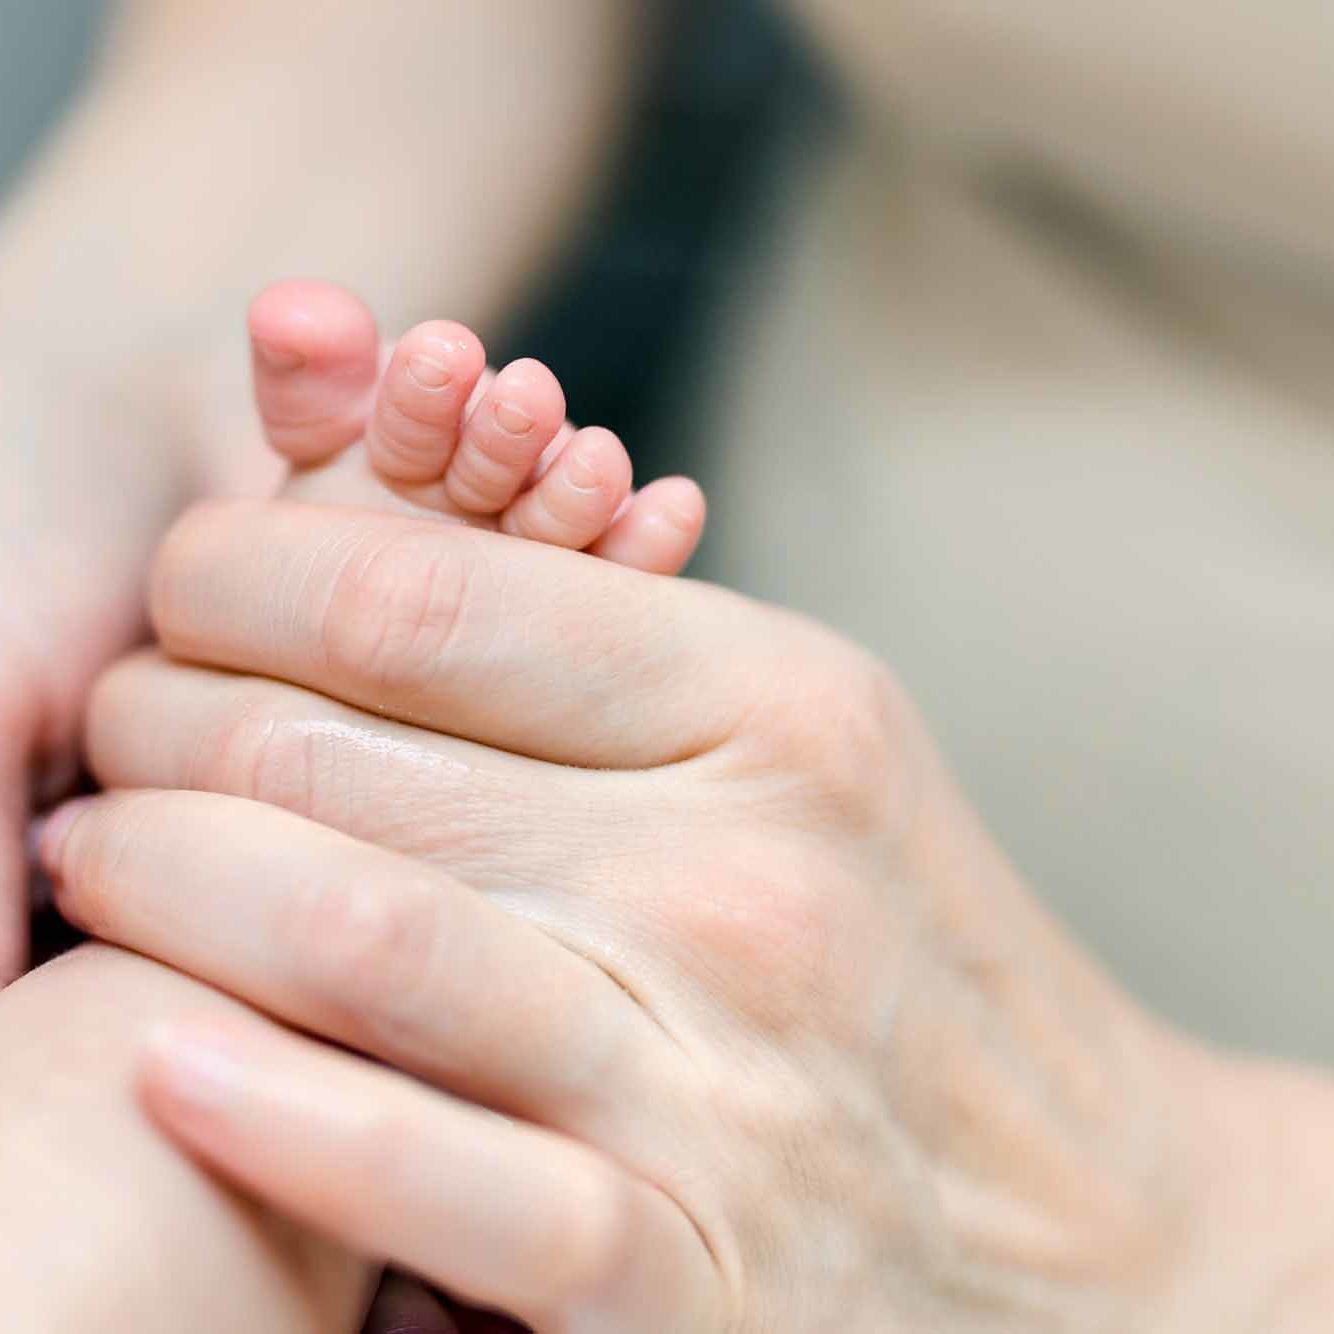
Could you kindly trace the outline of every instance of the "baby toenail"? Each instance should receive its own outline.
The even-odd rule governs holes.
[[[533,428],[534,421],[529,415],[515,405],[499,401],[494,407],[494,414],[499,425],[508,433],[514,435],[524,435]]]
[[[406,363],[406,373],[416,384],[425,389],[436,390],[444,388],[450,383],[451,377],[447,367],[443,363],[422,355],[418,354],[409,357]]]
[[[576,448],[571,451],[568,461],[567,477],[570,484],[578,491],[595,491],[600,488],[601,474],[596,462],[596,455],[593,451]]]
[[[685,507],[672,504],[664,504],[660,512],[665,520],[674,527],[684,532],[692,532],[698,524],[698,513]]]
[[[306,358],[296,350],[273,344],[256,341],[255,347],[256,356],[266,368],[277,372],[288,373],[299,369],[306,364]]]

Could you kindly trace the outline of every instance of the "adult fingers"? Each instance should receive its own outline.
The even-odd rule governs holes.
[[[175,656],[288,680],[393,717],[538,758],[585,766],[648,767],[700,754],[727,738],[785,653],[780,618],[717,590],[650,577],[583,556],[465,528],[378,514],[271,502],[213,504],[198,508],[178,524],[159,557],[152,598],[155,623],[164,648]]]
[[[365,427],[377,373],[380,341],[373,314],[356,296],[333,283],[289,280],[268,286],[251,305],[248,321],[251,338],[254,392],[265,435],[272,447],[298,466],[320,464],[361,437]]]
[[[606,775],[538,762],[365,713],[301,687],[176,663],[149,651],[128,658],[104,675],[90,700],[86,731],[90,766],[103,788],[199,789],[275,805],[385,848],[447,863],[475,889],[559,885],[585,870],[590,849],[606,845],[612,809]],[[640,790],[617,787],[616,806],[635,808]]]
[[[718,1274],[696,1230],[668,1197],[573,1140],[454,1101],[395,1074],[256,1021],[177,1027],[158,1032],[143,1070],[142,1091],[148,1110],[169,1133],[210,1166],[279,1210],[336,1238],[355,1252],[382,1257],[476,1303],[498,1306],[539,1329],[660,1331],[722,1328]]]
[[[652,1023],[617,984],[596,966],[441,872],[264,805],[211,794],[146,792],[98,798],[64,807],[48,823],[40,852],[56,886],[57,905],[78,926],[203,979],[279,1017],[500,1109],[583,1130],[653,1094],[641,1085],[662,1038]]]

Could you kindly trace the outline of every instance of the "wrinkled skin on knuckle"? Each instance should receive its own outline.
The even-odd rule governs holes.
[[[241,687],[216,718],[203,725],[195,741],[185,770],[185,785],[196,790],[221,792],[276,805],[283,805],[273,779],[291,759],[287,737],[278,737],[283,724],[257,693]]]
[[[249,777],[249,796],[254,799],[336,827],[346,821],[346,802],[341,817],[337,808],[343,757],[339,747],[331,745],[327,736],[297,719],[277,717],[253,722],[245,772]]]
[[[338,675],[361,682],[370,689],[408,697],[428,693],[447,666],[450,648],[472,607],[468,594],[470,571],[466,560],[452,553],[429,532],[395,533],[347,562],[335,578],[321,624],[322,647],[326,659]]]
[[[513,873],[513,792],[502,780],[423,746],[398,744],[389,763],[385,736],[362,724],[353,712],[341,717],[311,716],[301,695],[286,699],[281,688],[267,682],[253,689],[243,687],[217,718],[201,728],[186,778],[187,785],[201,790],[226,792],[280,808],[387,848],[462,868],[476,888],[486,888]]]
[[[298,712],[284,712],[285,704],[267,684],[252,691],[244,691],[213,725],[202,730],[190,767],[189,785],[202,790],[226,792],[292,812],[337,829],[350,829],[354,814],[371,795],[381,804],[395,798],[396,793],[366,792],[359,776],[358,753],[338,731]]]

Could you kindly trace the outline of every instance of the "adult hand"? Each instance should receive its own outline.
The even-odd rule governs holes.
[[[1039,912],[957,796],[908,704],[884,672],[847,644],[797,619],[705,587],[661,580],[470,530],[278,503],[204,508],[179,525],[160,559],[153,609],[164,649],[201,667],[143,655],[110,675],[92,707],[92,759],[108,786],[211,791],[115,794],[56,821],[46,844],[65,912],[100,935],[175,964],[291,1023],[409,1072],[413,1081],[260,1021],[178,1028],[161,1035],[145,1079],[150,1108],[188,1148],[280,1209],[544,1330],[1220,1329],[1272,1297],[1329,1196],[1329,1160],[1291,1172],[1265,1150],[1263,1107],[1281,1105],[1289,1135],[1316,1145],[1330,1096],[1318,1081],[1247,1073],[1158,1031],[1102,978]]]

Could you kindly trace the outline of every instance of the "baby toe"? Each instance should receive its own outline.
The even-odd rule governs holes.
[[[674,575],[684,568],[694,553],[703,534],[706,518],[705,498],[699,486],[689,478],[671,477],[654,481],[637,493],[601,537],[589,549],[592,554],[619,564],[651,573]]]
[[[381,380],[367,436],[367,454],[372,465],[387,481],[416,485],[441,479],[457,446],[465,409],[485,366],[485,352],[479,339],[462,325],[437,320],[414,328],[397,345]]]
[[[629,494],[632,477],[631,461],[618,437],[607,429],[593,427],[577,431],[540,480],[530,490],[523,492],[501,516],[500,530],[514,535],[567,548],[581,549],[596,541],[609,526]]]
[[[285,281],[266,288],[251,305],[248,320],[251,343],[255,399],[267,441],[275,450],[300,467],[320,463],[362,436],[378,365],[379,340],[373,315],[357,297],[335,284],[311,281]]]
[[[564,394],[554,374],[538,361],[526,360],[513,363],[500,372],[477,402],[463,426],[462,436],[446,477],[446,490],[451,502],[467,512],[482,515],[497,514],[511,503],[532,476],[539,458],[564,425],[566,408]]]

